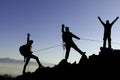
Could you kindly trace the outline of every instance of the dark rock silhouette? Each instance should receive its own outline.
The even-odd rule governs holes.
[[[70,63],[68,62],[64,59],[59,62],[59,64],[58,64],[53,67],[38,68],[35,72],[29,73],[24,74],[26,75],[20,75],[16,77],[16,80],[52,80],[50,79],[54,80],[57,80],[72,79],[76,80],[81,79],[89,79],[87,78],[92,79],[96,79],[96,77],[98,77],[97,79],[99,78],[104,79],[104,77],[106,77],[110,78],[116,76],[117,74],[120,70],[119,67],[120,69],[120,50],[112,49],[108,48],[104,48],[102,47],[101,46],[100,51],[98,55],[93,54],[91,55],[87,58],[87,56],[86,55],[82,55],[81,59],[80,59],[79,63]],[[87,76],[91,76],[92,77],[87,77]]]
[[[15,80],[15,77],[5,74],[6,75],[0,75],[0,80]]]
[[[88,64],[88,59],[86,55],[84,54],[83,54],[79,62],[79,64]]]

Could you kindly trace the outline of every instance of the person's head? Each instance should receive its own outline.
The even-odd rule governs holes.
[[[28,45],[32,45],[33,44],[33,40],[30,40],[28,43]]]
[[[106,20],[106,24],[109,24],[109,20]]]
[[[69,32],[69,27],[67,27],[65,28],[66,32]]]
[[[62,27],[65,27],[64,23],[63,25],[62,23]]]

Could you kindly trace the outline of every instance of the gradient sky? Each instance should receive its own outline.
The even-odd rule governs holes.
[[[99,50],[102,45],[102,42],[96,42],[84,40],[83,39],[90,39],[103,41],[103,27],[102,25],[97,18],[99,16],[101,17],[103,21],[110,20],[111,23],[117,16],[120,16],[120,0],[0,0],[0,51],[0,56],[1,58],[6,57],[8,57],[16,59],[23,59],[19,52],[19,46],[26,43],[27,33],[29,32],[31,35],[31,39],[34,40],[33,48],[32,50],[34,51],[62,44],[61,33],[61,25],[64,24],[69,27],[70,27],[70,31],[72,32],[81,38],[81,40],[77,41],[75,41],[76,45],[83,51],[85,51],[87,56],[94,54],[99,54]],[[62,59],[64,58],[65,52],[62,47],[63,46],[57,46],[59,47],[48,49],[43,51],[39,51],[35,53],[32,53],[39,57],[40,61],[43,61],[53,63],[57,63]],[[112,32],[112,42],[116,42],[119,43],[120,41],[120,35],[119,37],[120,31],[120,21],[118,18],[118,21],[113,25]],[[69,58],[69,62],[79,61],[81,55],[77,52],[75,50],[71,49],[70,55]],[[120,49],[120,44],[112,44],[112,48],[116,49]]]

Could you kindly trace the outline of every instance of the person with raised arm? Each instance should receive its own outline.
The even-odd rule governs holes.
[[[25,62],[23,70],[23,74],[27,73],[25,71],[28,64],[31,58],[36,59],[37,62],[39,66],[39,68],[43,68],[43,67],[38,58],[38,57],[32,54],[33,52],[32,53],[32,48],[33,40],[30,40],[30,34],[28,32],[27,37],[27,44],[23,45],[19,48],[20,53],[24,56],[24,60]]]
[[[120,17],[116,17],[116,18],[111,24],[108,19],[107,21],[106,19],[106,23],[103,22],[99,16],[98,17],[99,21],[101,22],[104,27],[104,31],[103,42],[103,47],[106,48],[106,42],[108,39],[108,48],[112,49],[111,48],[111,29],[113,25],[119,18]]]
[[[84,53],[86,52],[82,52],[76,45],[73,41],[72,38],[76,38],[76,39],[80,40],[80,38],[73,34],[73,33],[69,31],[69,27],[65,27],[65,26],[66,25],[62,24],[62,29],[61,30],[62,34],[62,38],[63,42],[65,45],[64,45],[66,49],[65,60],[66,62],[69,56],[70,50],[70,48],[73,48],[77,51],[82,55],[86,54]],[[64,31],[64,29],[65,29],[65,30]]]

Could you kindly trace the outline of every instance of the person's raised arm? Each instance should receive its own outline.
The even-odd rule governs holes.
[[[113,25],[119,18],[120,17],[115,17],[117,18],[110,24]]]
[[[30,40],[30,34],[28,32],[27,37],[27,45]]]
[[[64,27],[65,27],[63,23],[62,26],[61,32],[64,33]]]
[[[105,25],[105,24],[101,19],[98,15],[98,17],[99,21],[103,24],[101,25]]]

